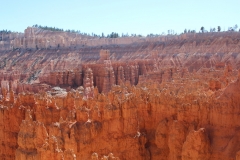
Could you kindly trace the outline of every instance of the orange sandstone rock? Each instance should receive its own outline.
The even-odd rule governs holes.
[[[171,160],[192,159],[231,160],[239,158],[240,143],[239,124],[240,113],[239,106],[240,90],[239,71],[239,51],[238,34],[229,33],[229,37],[222,37],[224,33],[203,34],[185,35],[179,37],[147,38],[141,40],[135,39],[125,39],[124,45],[121,40],[103,40],[95,41],[86,36],[84,43],[78,36],[74,39],[72,34],[59,33],[55,38],[54,33],[34,28],[28,28],[23,35],[13,35],[5,40],[20,49],[8,50],[4,47],[0,49],[0,79],[1,83],[0,110],[0,159],[36,160],[55,159],[109,159],[138,159],[143,160],[152,159]],[[118,46],[108,44],[114,44],[123,44]],[[105,44],[100,47],[98,44]]]

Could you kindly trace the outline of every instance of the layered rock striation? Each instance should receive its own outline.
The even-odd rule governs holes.
[[[86,99],[83,94],[77,90],[68,91],[58,88],[48,92],[35,94],[33,93],[18,94],[14,99],[1,100],[1,139],[2,143],[1,148],[2,153],[0,158],[11,159],[53,159],[87,159],[101,157],[110,158],[109,154],[112,153],[120,159],[235,159],[237,153],[240,148],[238,144],[238,125],[239,111],[238,107],[239,91],[239,80],[236,74],[235,81],[229,84],[226,88],[222,89],[215,93],[209,90],[205,82],[194,79],[179,83],[176,79],[171,82],[161,84],[152,82],[147,83],[135,86],[129,84],[116,85],[106,95],[95,92],[93,98]],[[230,102],[228,96],[233,97]]]
[[[192,159],[207,160],[230,160],[239,159],[240,151],[239,119],[240,111],[239,106],[240,90],[239,61],[240,45],[238,33],[229,33],[227,37],[225,33],[207,34],[183,35],[176,38],[160,40],[155,38],[136,41],[132,39],[131,43],[107,44],[100,46],[102,40],[95,44],[69,48],[72,39],[84,38],[88,42],[93,41],[88,37],[75,37],[66,33],[53,33],[32,28],[28,28],[23,35],[5,37],[4,41],[11,39],[14,45],[23,45],[11,50],[1,48],[0,57],[0,159],[34,160],[55,159],[77,159],[104,159],[108,160],[127,159],[188,160]],[[34,48],[34,45],[43,44],[50,39],[57,38],[63,47],[44,47]]]

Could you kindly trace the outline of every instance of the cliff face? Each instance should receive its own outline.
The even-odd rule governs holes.
[[[84,75],[87,68],[91,68],[93,75],[93,86],[98,88],[100,92],[107,92],[111,87],[106,85],[113,84],[118,84],[129,81],[133,85],[143,82],[147,79],[151,79],[159,82],[170,81],[176,72],[176,70],[181,70],[181,77],[187,77],[189,73],[196,72],[208,72],[208,70],[231,70],[240,68],[239,62],[240,43],[236,35],[231,37],[207,37],[193,39],[179,40],[174,40],[163,42],[158,41],[138,43],[126,45],[118,45],[100,46],[92,47],[88,46],[75,49],[73,48],[51,49],[25,49],[21,48],[13,50],[5,51],[0,52],[0,80],[9,81],[10,87],[13,85],[15,93],[19,93],[25,90],[36,92],[43,90],[48,90],[50,86],[58,86],[66,88],[76,88],[84,85]],[[218,79],[219,75],[215,75],[208,80],[211,90],[218,90],[231,81],[228,79]],[[104,54],[105,50],[109,53]],[[106,87],[103,88],[104,82]]]
[[[234,159],[237,153],[240,149],[238,132],[239,104],[239,80],[229,84],[225,89],[221,90],[221,96],[219,97],[205,88],[200,87],[207,83],[195,79],[180,83],[176,82],[171,82],[159,85],[158,83],[150,83],[139,85],[135,87],[130,85],[116,86],[106,95],[95,93],[93,98],[86,99],[77,91],[73,90],[69,92],[56,88],[47,93],[37,94],[30,93],[24,94],[20,94],[13,100],[1,101],[1,135],[2,144],[1,149],[2,153],[0,157],[8,159],[52,159],[84,159],[94,159],[94,156],[101,157],[108,156],[112,154],[120,159],[230,159]],[[229,102],[229,97],[233,98]]]
[[[18,49],[0,52],[0,85],[1,89],[0,100],[0,159],[34,160],[55,159],[110,159],[153,159],[168,160],[177,159],[181,160],[197,159],[230,160],[238,159],[240,154],[239,115],[240,82],[239,77],[240,44],[237,35],[232,36],[227,37],[210,37],[198,36],[192,38],[169,40],[165,42],[160,42],[156,40],[125,45],[112,45],[91,47],[46,49]],[[43,33],[28,30],[24,33],[29,37]]]

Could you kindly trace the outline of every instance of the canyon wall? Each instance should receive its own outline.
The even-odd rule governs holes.
[[[63,48],[79,48],[85,46],[95,46],[118,45],[125,45],[148,42],[162,42],[188,40],[204,39],[213,38],[217,38],[230,36],[236,38],[240,36],[240,32],[220,32],[198,33],[188,33],[177,35],[164,35],[152,37],[133,37],[135,36],[128,37],[110,38],[98,37],[94,37],[81,34],[77,33],[73,33],[61,31],[51,31],[33,27],[29,27],[25,29],[24,33],[4,33],[0,34],[0,50],[13,50],[18,48],[31,49],[47,49],[58,48],[56,49]]]
[[[156,83],[151,81],[147,83],[133,86],[129,83],[115,86],[106,95],[100,94],[94,89],[92,98],[85,99],[82,93],[77,90],[72,90],[68,92],[63,89],[54,87],[51,91],[36,94],[32,93],[22,93],[15,97],[11,94],[10,98],[1,100],[1,138],[2,142],[1,149],[1,159],[62,159],[89,159],[100,158],[105,156],[109,158],[112,156],[122,159],[234,159],[240,149],[238,132],[239,124],[239,90],[240,82],[237,76],[239,73],[234,71],[233,81],[227,87],[216,92],[209,90],[207,82],[202,79],[197,79],[198,74],[192,74],[191,79],[185,78],[177,77],[171,82]]]
[[[195,34],[176,38],[162,40],[155,38],[146,38],[142,41],[127,41],[102,45],[101,39],[92,45],[81,46],[69,48],[72,39],[77,38],[92,41],[89,37],[75,37],[66,33],[60,33],[56,35],[58,40],[62,41],[59,48],[57,43],[52,44],[52,48],[40,46],[39,38],[54,39],[55,33],[28,28],[23,35],[13,36],[11,43],[17,43],[18,39],[25,38],[25,42],[19,42],[22,46],[11,50],[1,48],[0,57],[0,159],[34,160],[57,159],[95,159],[119,159],[188,160],[192,159],[207,160],[230,160],[239,159],[240,152],[239,117],[240,79],[239,69],[240,37],[238,33]],[[66,46],[62,47],[63,42]]]

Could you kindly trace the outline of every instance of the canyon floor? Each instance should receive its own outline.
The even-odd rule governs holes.
[[[5,160],[81,160],[181,160],[240,160],[240,33],[236,32],[183,34],[179,36],[171,36],[147,38],[138,38],[134,37],[111,39],[91,39],[91,37],[77,37],[69,34],[41,30],[33,28],[27,28],[24,33],[4,35],[0,44],[0,159]]]

